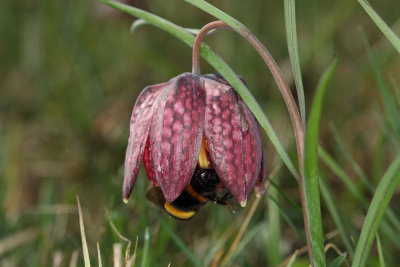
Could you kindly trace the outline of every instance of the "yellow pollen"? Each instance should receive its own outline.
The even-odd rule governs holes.
[[[198,163],[200,168],[209,168],[210,164],[208,153],[208,148],[205,139],[204,135],[200,151]]]

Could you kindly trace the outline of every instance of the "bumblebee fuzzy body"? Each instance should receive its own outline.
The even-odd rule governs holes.
[[[177,219],[184,220],[190,219],[197,213],[199,209],[209,201],[222,205],[231,206],[227,201],[232,196],[228,193],[221,198],[216,195],[216,190],[219,186],[220,180],[214,169],[205,169],[197,168],[189,185],[176,200],[171,203],[167,202],[164,197],[160,188],[158,187],[154,187],[149,190],[147,194],[148,199],[155,204],[162,207],[168,214]]]

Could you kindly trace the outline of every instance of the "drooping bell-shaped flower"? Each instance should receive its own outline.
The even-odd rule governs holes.
[[[183,192],[190,182],[196,167],[214,169],[223,185],[243,207],[246,203],[250,190],[255,187],[257,195],[262,195],[264,191],[265,168],[264,163],[264,154],[259,125],[246,104],[227,82],[220,75],[206,75],[202,76],[189,73],[184,73],[165,83],[146,87],[139,96],[134,107],[130,124],[130,135],[126,152],[123,197],[125,202],[130,196],[142,162],[143,161],[148,176],[154,186],[159,186],[167,202],[173,202]]]

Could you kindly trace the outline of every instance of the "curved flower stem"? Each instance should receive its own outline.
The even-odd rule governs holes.
[[[299,164],[300,174],[303,174],[303,162],[304,140],[304,128],[296,103],[288,86],[284,79],[280,69],[271,55],[265,47],[248,29],[244,28],[237,30],[230,27],[229,25],[222,21],[216,21],[207,24],[201,29],[196,37],[193,49],[193,65],[192,70],[193,74],[200,74],[199,53],[200,48],[203,37],[211,30],[228,29],[234,30],[247,40],[256,50],[269,68],[278,86],[286,104],[295,132],[296,142]]]
[[[305,193],[303,187],[303,166],[304,144],[305,132],[303,123],[298,109],[296,103],[279,67],[267,49],[246,27],[242,26],[234,29],[223,21],[215,21],[207,24],[201,29],[196,37],[193,47],[193,63],[192,70],[193,74],[197,74],[200,75],[199,52],[202,40],[206,34],[212,30],[227,29],[233,30],[239,34],[251,44],[262,58],[270,70],[279,88],[288,110],[295,133],[296,143],[299,165],[300,176],[297,180],[299,185],[300,194],[303,210],[306,210],[306,206]],[[313,265],[309,220],[307,212],[303,212],[308,250],[311,264]]]

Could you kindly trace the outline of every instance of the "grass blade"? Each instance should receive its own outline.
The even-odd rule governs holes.
[[[337,61],[336,59],[321,77],[311,109],[306,134],[304,156],[304,174],[302,188],[304,192],[305,204],[305,208],[304,212],[307,212],[308,223],[310,238],[311,250],[313,263],[312,266],[326,266],[324,248],[322,224],[320,204],[319,187],[318,154],[318,141],[319,125],[321,114],[323,99],[329,80],[331,79],[337,66]]]
[[[319,147],[318,152],[321,159],[343,182],[354,197],[365,207],[369,204],[368,203],[366,199],[360,191],[358,187],[354,184],[350,177],[349,177],[332,157],[320,146]]]
[[[97,241],[97,245],[98,259],[98,266],[101,267],[102,267],[102,262],[100,249],[99,244]]]
[[[376,235],[377,243],[378,253],[380,266],[382,267],[386,267],[385,259],[384,258],[383,251],[380,239],[378,234]]]
[[[368,202],[365,196],[360,192],[358,188],[355,184],[339,165],[335,162],[333,158],[329,156],[327,152],[320,147],[319,148],[319,155],[321,159],[342,181],[353,196],[353,197],[357,198],[358,202],[366,209],[368,208]],[[382,230],[387,238],[391,240],[395,244],[398,249],[400,249],[400,241],[397,237],[398,235],[387,221],[388,220],[382,220]],[[390,215],[388,218],[390,219]]]
[[[188,258],[191,263],[195,266],[199,267],[203,266],[202,264],[184,243],[174,231],[160,215],[152,208],[150,208],[153,214],[160,223],[160,224],[166,231],[174,242],[182,251]]]
[[[340,136],[335,126],[332,123],[331,127],[337,146],[342,153],[345,157],[347,161],[351,164],[356,173],[370,193],[373,194],[375,188],[370,181],[365,173],[360,166],[355,160],[351,154],[349,153],[345,147],[341,137]],[[400,232],[400,221],[399,219],[393,210],[389,207],[388,208],[385,214],[385,215],[390,223],[391,222],[397,231]]]
[[[352,267],[353,266],[364,266],[367,260],[369,252],[376,234],[382,218],[391,199],[396,189],[400,183],[400,156],[399,154],[391,164],[384,175],[376,190],[368,210],[357,246]]]
[[[340,213],[337,208],[336,203],[339,203],[334,199],[333,195],[323,179],[321,179],[320,182],[320,188],[322,197],[323,197],[328,210],[332,218],[340,233],[343,242],[350,256],[350,258],[352,258],[354,254],[354,248],[350,239],[349,236],[348,232],[340,215]]]
[[[150,246],[150,236],[148,228],[146,226],[145,232],[144,239],[143,256],[141,264],[141,267],[145,267],[149,266],[149,260],[150,256],[149,252]]]
[[[397,139],[397,142],[400,142],[400,115],[395,102],[395,98],[390,91],[385,80],[376,58],[370,46],[366,36],[362,29],[360,29],[361,36],[367,49],[368,54],[370,63],[373,69],[374,74],[377,81],[378,87],[380,91],[381,98],[385,108],[389,122]]]
[[[378,27],[398,52],[400,53],[400,39],[384,21],[371,6],[368,1],[364,0],[358,0],[359,3],[364,9]]]
[[[285,17],[285,21],[287,41],[289,55],[293,73],[297,91],[299,106],[302,119],[304,125],[306,125],[306,117],[305,102],[304,89],[301,72],[300,64],[300,60],[298,46],[296,24],[295,0],[284,0]]]
[[[290,259],[290,261],[288,263],[287,267],[292,267],[295,262],[296,259],[298,254],[298,250],[297,249]]]
[[[200,51],[201,56],[211,65],[231,84],[246,103],[265,131],[283,161],[295,178],[296,177],[300,177],[294,165],[276,134],[269,120],[260,107],[253,95],[252,95],[233,71],[223,60],[206,45],[202,44]],[[101,2],[112,7],[131,15],[147,21],[149,23],[169,33],[192,48],[195,37],[185,29],[166,20],[160,17],[140,9],[123,4],[118,2],[106,0],[98,0]],[[231,22],[230,26],[234,25]],[[236,23],[236,28],[238,27]]]
[[[91,266],[87,243],[86,238],[85,229],[83,220],[83,216],[79,198],[77,195],[77,200],[79,219],[80,228],[82,243],[82,248],[83,252],[84,264],[85,267],[89,267]]]
[[[340,267],[341,265],[345,260],[347,256],[347,255],[348,254],[344,253],[340,255],[327,266],[330,267]]]
[[[268,209],[267,213],[268,219],[268,228],[267,230],[269,233],[267,240],[268,247],[266,252],[267,260],[269,266],[277,266],[283,260],[281,251],[280,247],[281,243],[281,229],[280,210],[279,206],[281,205],[278,197],[279,193],[274,187],[268,187],[268,196],[270,197],[268,200]],[[276,183],[279,183],[279,176],[275,176]]]

